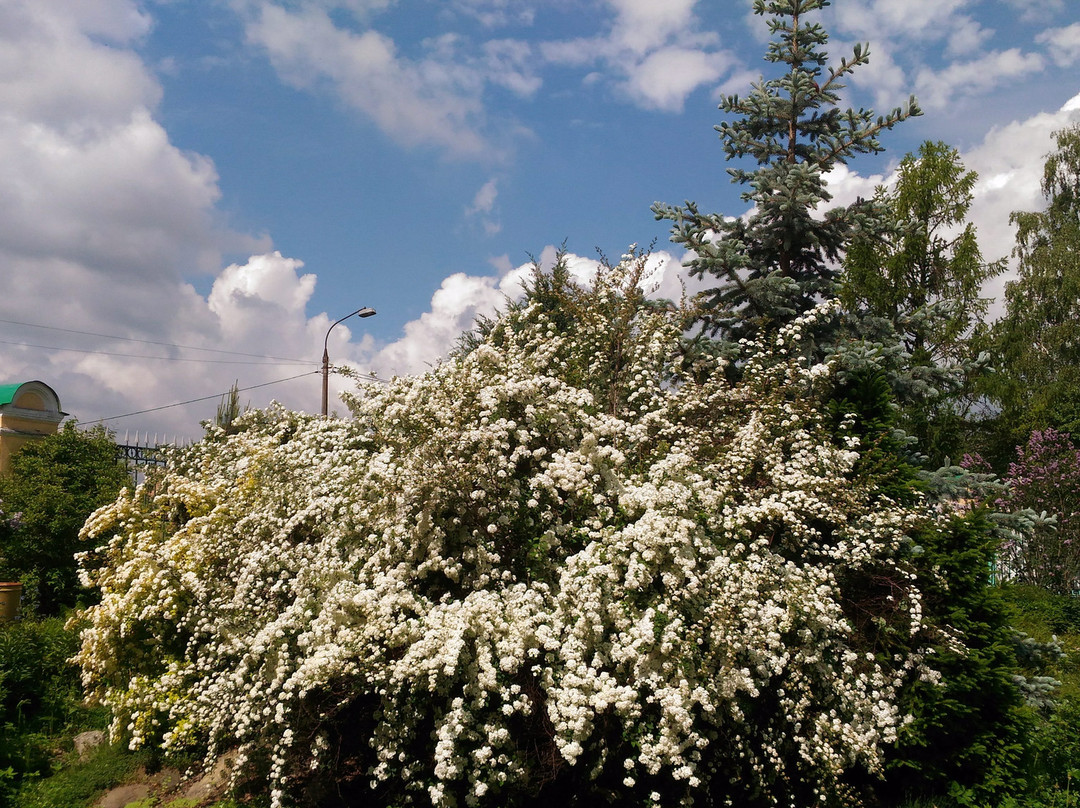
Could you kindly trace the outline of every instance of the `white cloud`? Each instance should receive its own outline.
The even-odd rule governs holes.
[[[668,47],[651,53],[630,71],[624,86],[629,96],[648,108],[669,111],[680,111],[688,95],[699,86],[717,82],[733,61],[726,54],[678,47]]]
[[[98,127],[123,125],[134,107],[152,107],[160,99],[160,88],[138,59],[131,53],[99,43],[89,35],[127,41],[142,34],[148,26],[132,2],[98,2],[71,5],[54,1],[41,3],[11,2],[0,4],[0,106],[7,119],[30,119],[41,125],[66,130],[74,134]]]
[[[394,40],[372,28],[357,31],[337,25],[326,10],[307,6],[295,12],[271,2],[259,2],[245,19],[248,40],[264,50],[277,71],[289,84],[306,90],[327,86],[349,106],[370,117],[383,132],[406,146],[433,145],[460,156],[485,157],[492,153],[483,97],[487,85],[498,85],[524,97],[538,90],[541,81],[532,70],[529,45],[511,40],[487,41],[476,56],[470,44],[451,32],[423,43],[425,51],[419,58],[403,55]]]
[[[436,364],[456,342],[461,333],[473,326],[477,315],[490,315],[505,305],[508,292],[516,295],[519,291],[517,270],[500,278],[492,276],[473,276],[458,272],[445,278],[431,300],[430,310],[417,319],[406,324],[403,337],[379,350],[366,364],[378,371],[380,375],[389,376],[423,372]]]
[[[130,412],[226,389],[244,366],[220,364],[239,357],[201,351],[194,354],[213,363],[174,361],[194,353],[162,345],[107,339],[91,333],[267,354],[266,330],[226,336],[218,317],[185,278],[221,269],[221,251],[258,248],[259,241],[221,228],[215,208],[219,195],[216,170],[207,158],[177,150],[154,115],[162,91],[142,61],[128,48],[147,32],[150,23],[135,2],[91,0],[77,4],[23,0],[0,5],[0,162],[0,258],[7,282],[0,303],[0,327],[0,380],[44,379],[58,391],[66,409],[84,420]],[[191,412],[164,411],[151,417],[164,431],[192,421]],[[312,354],[307,344],[281,344],[283,356]],[[267,367],[254,373],[282,373],[282,367]]]
[[[893,0],[863,0],[836,4],[834,12],[836,21],[846,34],[876,43],[898,38],[918,38],[943,39],[951,35],[958,25],[966,24],[967,19],[960,12],[971,4],[971,0],[906,0],[900,3]]]
[[[323,80],[328,81],[346,102],[371,116],[384,131],[410,145],[433,143],[461,153],[479,153],[485,146],[476,130],[473,121],[481,111],[479,98],[452,86],[448,75],[436,80],[424,67],[401,59],[392,40],[373,30],[354,33],[337,27],[326,13],[315,10],[292,12],[272,4],[263,4],[247,29],[249,39],[266,50],[271,62],[286,81],[299,88],[308,88]]]
[[[948,45],[947,54],[957,56],[961,56],[973,53],[983,49],[984,45],[993,36],[993,31],[985,28],[975,21],[968,17],[962,17],[957,19],[948,35]]]
[[[979,228],[980,244],[984,254],[989,260],[1009,256],[1014,245],[1015,230],[1009,222],[1011,212],[1043,209],[1045,205],[1040,186],[1045,158],[1054,148],[1053,132],[1080,122],[1080,96],[1076,96],[1054,113],[1040,113],[1028,119],[993,128],[978,146],[963,155],[967,167],[978,172],[979,178],[970,215]],[[1012,274],[996,282],[990,291],[998,298],[1005,282]]]
[[[916,92],[922,105],[929,109],[942,109],[949,105],[957,95],[971,95],[984,94],[1009,79],[1041,71],[1046,65],[1042,55],[1031,53],[1024,54],[1018,47],[1003,51],[994,51],[972,61],[954,63],[943,69],[922,68],[916,77]]]
[[[828,192],[833,196],[831,200],[819,206],[819,212],[822,213],[833,208],[847,206],[853,204],[858,200],[872,198],[879,186],[888,185],[893,179],[892,175],[887,176],[880,174],[864,176],[853,170],[848,165],[838,164],[824,176]]]
[[[0,306],[0,319],[47,326],[0,324],[0,381],[41,378],[56,388],[66,409],[84,422],[147,410],[145,415],[107,422],[121,432],[135,429],[197,437],[196,420],[213,416],[217,398],[174,409],[165,405],[222,393],[237,379],[244,388],[300,375],[296,380],[242,393],[241,399],[263,407],[272,397],[301,410],[316,411],[320,401],[318,358],[332,318],[307,312],[317,279],[297,260],[272,251],[270,245],[220,227],[218,176],[209,158],[178,150],[154,115],[161,89],[137,55],[122,44],[142,34],[135,5],[118,0],[110,7],[116,15],[71,16],[62,5],[25,1],[3,5],[0,16],[12,26],[0,26],[0,95],[8,107],[0,120],[0,157],[7,167],[0,179],[0,254],[8,279]],[[331,332],[328,346],[332,362],[387,374],[419,371],[438,360],[479,313],[490,314],[520,293],[530,268],[496,259],[497,275],[450,275],[433,296],[430,310],[405,327],[401,340],[378,347],[356,320],[341,324]],[[358,59],[392,74],[398,64],[392,44],[373,34],[368,37],[322,28],[315,17],[317,31]],[[478,190],[471,207],[477,216],[490,217],[497,208],[498,186],[494,178]],[[585,279],[595,270],[596,261],[570,255],[572,270]],[[187,279],[202,272],[214,275],[209,293],[202,296]],[[311,46],[276,30],[280,52]],[[252,250],[251,258],[222,267],[223,251]],[[500,45],[489,52],[512,62],[512,47]],[[657,276],[663,288],[672,288],[674,272]],[[335,395],[348,383],[335,375],[330,385]],[[454,87],[473,87],[467,79],[449,79]],[[429,47],[455,49],[455,42],[440,42]],[[130,337],[134,342],[90,334]],[[84,81],[92,68],[98,81]]]
[[[968,218],[977,228],[980,248],[986,261],[1010,258],[1015,241],[1015,230],[1009,219],[1014,211],[1041,210],[1045,205],[1040,186],[1045,158],[1054,148],[1053,132],[1080,122],[1080,94],[1052,113],[1043,113],[991,129],[979,145],[960,155],[964,165],[978,174]],[[834,197],[832,205],[847,205],[859,197],[868,198],[877,185],[894,183],[896,174],[864,176],[841,165],[828,176],[828,187]],[[1003,285],[1015,276],[1010,269],[1005,275],[991,282],[983,293],[997,300],[990,315],[1001,314]]]
[[[535,8],[525,0],[453,0],[452,8],[466,15],[474,18],[486,27],[492,28],[510,25],[531,25],[535,17]]]
[[[383,377],[424,371],[436,365],[456,343],[459,336],[472,327],[478,315],[490,316],[505,307],[508,300],[520,299],[533,270],[531,261],[512,268],[504,256],[493,262],[501,268],[498,274],[482,276],[456,273],[446,278],[432,298],[429,310],[406,325],[403,337],[370,354],[359,351],[353,353],[355,366],[360,370],[374,369]],[[643,286],[652,297],[679,300],[685,292],[690,296],[711,284],[687,278],[680,260],[667,251],[657,251],[648,256]],[[589,284],[600,266],[597,260],[570,253],[563,256],[570,274],[578,283]],[[559,249],[549,244],[539,255],[537,263],[544,271],[553,267]]]
[[[486,80],[503,87],[521,97],[531,97],[541,88],[542,80],[533,72],[532,61],[534,56],[532,46],[519,40],[492,40],[484,43],[482,50],[483,56],[481,62]]]
[[[462,157],[490,156],[495,130],[515,131],[512,121],[495,120],[488,113],[485,97],[490,87],[500,87],[526,99],[537,93],[542,85],[540,70],[551,64],[580,67],[601,66],[603,70],[586,75],[608,78],[620,96],[646,109],[680,111],[688,95],[701,86],[715,85],[736,62],[730,53],[720,49],[717,34],[704,31],[694,12],[698,0],[602,0],[601,7],[610,13],[598,35],[533,43],[517,39],[494,39],[478,42],[458,34],[449,24],[446,32],[423,43],[422,52],[405,52],[398,43],[372,25],[371,15],[352,10],[359,24],[347,26],[331,12],[347,4],[326,0],[287,4],[278,0],[233,0],[244,18],[248,40],[264,51],[283,80],[302,90],[326,89],[373,121],[384,133],[407,146],[434,145]],[[440,10],[441,18],[453,23],[454,12],[475,18],[488,27],[532,24],[536,6],[517,0],[457,0]]]
[[[606,0],[605,5],[612,10],[612,17],[604,31],[596,36],[549,41],[541,44],[539,51],[548,62],[569,66],[582,67],[599,64],[605,72],[594,71],[586,75],[584,82],[588,84],[607,79],[613,81],[616,90],[632,102],[644,108],[672,112],[681,111],[688,96],[699,87],[715,84],[737,64],[733,56],[719,47],[719,38],[713,33],[703,32],[694,11],[698,0],[674,0],[660,4],[650,0]]]
[[[493,178],[488,181],[477,191],[471,204],[466,209],[466,216],[477,219],[481,224],[486,234],[490,236],[498,233],[501,228],[499,221],[493,215],[498,194],[497,179]]]
[[[983,96],[1005,83],[1042,72],[1049,64],[1042,55],[1025,51],[1018,47],[990,50],[989,43],[999,32],[982,24],[974,15],[977,0],[907,0],[900,4],[894,0],[855,0],[836,5],[828,26],[843,39],[871,43],[871,62],[857,71],[852,80],[855,84],[872,91],[877,106],[888,107],[901,103],[913,90],[926,110],[940,110],[964,98]]]
[[[0,245],[7,253],[25,257],[59,258],[107,271],[116,276],[148,272],[174,277],[180,265],[196,265],[208,270],[217,259],[218,240],[209,213],[218,196],[216,172],[208,159],[183,153],[171,145],[165,132],[145,108],[135,108],[126,121],[105,127],[100,120],[83,132],[70,133],[47,126],[35,119],[0,120],[0,158],[7,167],[1,183],[6,186],[0,206],[4,224]]]
[[[1003,0],[1019,12],[1021,21],[1041,21],[1055,19],[1066,9],[1066,0]]]
[[[1036,37],[1036,41],[1048,45],[1048,53],[1055,63],[1063,67],[1069,67],[1080,59],[1080,23],[1074,23],[1066,27],[1048,29]]]
[[[292,322],[302,315],[314,289],[316,280],[313,274],[298,276],[297,271],[304,265],[300,260],[284,258],[276,251],[270,254],[253,256],[243,265],[231,264],[217,278],[208,297],[208,309],[220,320],[222,333],[227,337],[246,335],[270,336],[280,333],[280,324]]]
[[[468,211],[470,214],[491,212],[498,194],[497,185],[497,180],[493,178],[487,182],[478,190]]]
[[[683,39],[694,27],[694,10],[697,0],[670,0],[660,4],[653,0],[607,0],[607,4],[616,12],[610,38],[622,49],[644,56],[662,46],[671,39]]]

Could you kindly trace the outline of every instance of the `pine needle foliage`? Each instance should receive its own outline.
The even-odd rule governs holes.
[[[736,353],[739,340],[774,331],[810,309],[824,296],[832,296],[845,247],[856,232],[879,226],[878,210],[868,201],[819,213],[832,198],[826,186],[827,173],[856,155],[881,152],[880,133],[921,112],[915,99],[883,116],[868,109],[840,108],[840,95],[846,77],[869,61],[869,46],[860,44],[836,65],[827,67],[827,32],[811,17],[830,4],[825,0],[755,0],[754,13],[770,17],[768,24],[773,39],[764,58],[771,64],[786,66],[786,72],[772,79],[761,79],[746,96],[728,95],[719,108],[733,118],[716,126],[728,161],[752,161],[754,168],[732,167],[727,170],[735,183],[746,187],[741,199],[754,205],[749,215],[738,218],[701,211],[693,201],[677,207],[657,202],[652,208],[657,219],[672,221],[672,241],[685,247],[695,256],[687,263],[692,276],[715,276],[720,284],[707,293],[705,327],[721,340],[729,354]]]

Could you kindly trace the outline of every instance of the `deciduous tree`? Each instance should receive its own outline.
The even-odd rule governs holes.
[[[69,421],[56,435],[44,437],[25,446],[12,458],[10,473],[0,478],[0,501],[8,514],[19,513],[18,529],[1,534],[0,561],[4,565],[0,577],[22,581],[28,605],[48,615],[76,604],[79,592],[74,554],[86,548],[79,541],[79,532],[87,518],[97,508],[113,500],[122,487],[131,483],[128,472],[119,460],[115,443],[103,427],[82,431]]]
[[[1041,187],[1048,203],[1045,211],[1015,212],[1011,220],[1017,227],[1016,255],[1018,278],[1006,286],[1006,315],[993,327],[994,345],[999,364],[995,391],[1001,403],[1004,421],[1013,435],[1026,435],[1030,430],[1050,427],[1080,435],[1080,125],[1056,133],[1056,150],[1047,157]]]
[[[878,199],[896,226],[874,233],[864,233],[853,239],[846,257],[843,296],[847,303],[892,321],[916,364],[967,362],[973,359],[970,337],[974,328],[984,320],[990,301],[981,294],[984,282],[1004,271],[1004,261],[986,262],[981,253],[974,224],[965,220],[972,201],[977,174],[964,168],[958,152],[942,142],[924,142],[916,154],[907,154],[898,167],[895,186],[879,189]]]
[[[962,422],[977,398],[976,385],[986,367],[979,354],[985,347],[982,324],[990,302],[981,292],[984,283],[1004,270],[1004,261],[986,262],[981,254],[974,225],[966,220],[977,175],[963,166],[958,151],[942,143],[925,142],[916,154],[908,154],[899,165],[895,185],[878,190],[877,200],[894,224],[875,232],[860,232],[847,251],[841,295],[846,304],[865,316],[884,318],[901,340],[912,365],[925,368],[950,367],[952,373],[938,374],[940,385],[928,388],[925,395],[906,403],[902,424],[919,439],[920,448],[938,462],[957,454],[962,437]]]

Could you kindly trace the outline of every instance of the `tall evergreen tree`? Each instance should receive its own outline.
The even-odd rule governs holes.
[[[695,255],[688,265],[692,275],[718,277],[720,284],[708,294],[708,327],[730,353],[741,339],[773,330],[813,307],[823,295],[832,295],[845,249],[853,235],[878,222],[872,205],[862,202],[818,215],[818,208],[831,200],[825,174],[857,154],[881,152],[878,134],[920,111],[913,97],[906,106],[881,117],[866,109],[842,109],[838,106],[844,77],[869,61],[869,48],[860,44],[836,66],[826,67],[827,32],[809,17],[829,4],[827,0],[755,0],[754,13],[771,17],[768,24],[773,38],[765,57],[768,62],[787,66],[785,74],[758,82],[747,97],[725,97],[720,109],[735,118],[716,126],[728,160],[753,160],[754,168],[728,168],[734,182],[748,187],[741,197],[755,206],[747,217],[731,219],[717,213],[702,213],[692,201],[678,208],[657,202],[653,209],[657,218],[673,221],[672,239]]]
[[[735,182],[747,187],[741,198],[754,205],[747,216],[735,219],[701,212],[695,204],[653,206],[656,217],[673,222],[672,240],[691,251],[690,273],[718,278],[718,286],[706,295],[706,331],[716,338],[719,350],[736,359],[750,360],[740,342],[769,337],[823,300],[838,297],[842,264],[851,245],[883,234],[892,226],[887,210],[874,199],[826,211],[831,198],[826,181],[828,172],[858,155],[882,151],[879,135],[920,111],[914,99],[883,117],[864,109],[839,108],[844,78],[868,61],[869,50],[860,44],[836,66],[827,67],[825,30],[808,18],[829,4],[826,0],[755,0],[754,13],[768,16],[773,37],[765,59],[787,69],[780,77],[760,81],[746,97],[729,96],[720,108],[732,118],[717,127],[728,160],[751,162],[728,170]],[[977,804],[988,804],[1017,781],[1023,730],[1006,614],[994,605],[986,583],[994,539],[984,513],[959,514],[948,529],[926,533],[910,558],[914,576],[940,595],[924,602],[928,621],[941,629],[933,654],[943,678],[937,687],[911,681],[900,702],[913,719],[889,754],[886,783],[853,777],[847,785],[867,792],[870,804],[911,796],[936,798],[953,786]],[[860,467],[880,475],[883,502],[915,497],[949,511],[947,481],[966,487],[957,473],[929,475],[914,464],[895,403],[929,395],[941,386],[943,371],[929,356],[919,365],[890,320],[853,311],[814,329],[808,350],[838,357],[840,368],[830,407],[836,410],[838,435],[848,423],[859,438]],[[851,592],[848,599],[853,625],[867,618],[859,605],[866,593]],[[934,775],[915,783],[909,773],[922,767]],[[883,635],[875,651],[887,654],[890,640]],[[751,362],[728,364],[733,376]],[[962,636],[962,650],[952,643]]]
[[[1006,314],[994,327],[994,345],[1001,362],[996,391],[1007,427],[1017,438],[1036,428],[1052,427],[1075,434],[1080,432],[1080,124],[1056,133],[1056,149],[1046,160],[1041,188],[1049,204],[1044,212],[1014,212],[1010,220],[1017,226],[1017,240],[1014,254],[1018,262],[1018,279],[1006,286]]]

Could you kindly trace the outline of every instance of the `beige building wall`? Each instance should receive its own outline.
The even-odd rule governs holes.
[[[28,442],[45,435],[55,434],[66,413],[61,411],[58,397],[50,387],[39,381],[0,385],[0,474],[8,473],[11,457]]]

